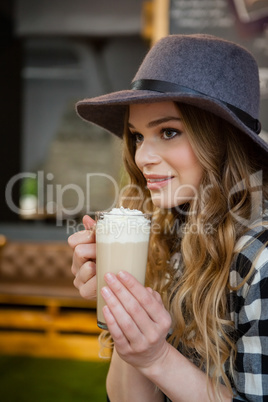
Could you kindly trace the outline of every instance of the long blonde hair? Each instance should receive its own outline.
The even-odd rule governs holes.
[[[178,104],[190,143],[204,169],[204,175],[197,197],[186,205],[169,210],[156,209],[152,204],[145,180],[135,163],[135,145],[126,128],[124,139],[124,148],[123,155],[126,169],[130,177],[130,184],[120,204],[130,208],[137,208],[154,213],[153,227],[157,224],[158,231],[152,230],[147,273],[147,284],[159,292],[172,317],[173,327],[169,342],[179,349],[212,378],[216,391],[221,380],[231,390],[230,383],[224,369],[225,363],[229,362],[232,372],[236,349],[232,334],[233,324],[228,317],[227,296],[229,289],[229,273],[237,240],[260,213],[262,201],[254,188],[262,184],[261,166],[257,164],[258,158],[253,155],[254,151],[247,143],[246,139],[241,140],[242,133],[230,124],[208,112],[203,111],[193,106]],[[267,199],[267,180],[265,176],[263,194]],[[179,270],[175,264],[176,256],[180,256]]]

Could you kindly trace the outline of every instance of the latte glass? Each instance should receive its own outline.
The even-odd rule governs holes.
[[[96,212],[96,260],[97,282],[97,325],[103,329],[108,329],[103,315],[102,308],[106,304],[101,294],[101,290],[106,284],[104,277],[105,273],[110,272],[116,274],[122,270],[126,271],[132,274],[144,286],[145,280],[150,232],[150,216],[137,210],[131,210],[122,208],[118,208],[108,212]]]

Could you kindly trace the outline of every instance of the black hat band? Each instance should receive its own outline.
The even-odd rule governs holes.
[[[186,94],[199,95],[205,96],[216,100],[216,98],[211,97],[203,93],[181,85],[170,82],[158,80],[146,79],[140,79],[132,82],[131,87],[132,90],[146,90],[159,92],[164,93],[175,93],[182,92]],[[226,102],[219,100],[224,105],[231,111],[249,128],[257,134],[259,134],[261,130],[261,124],[259,120],[255,119],[247,113],[240,109]]]

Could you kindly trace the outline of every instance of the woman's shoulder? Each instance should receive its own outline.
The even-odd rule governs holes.
[[[238,240],[235,247],[235,252],[243,252],[243,250],[247,250],[249,252],[254,254],[254,250],[258,251],[262,247],[267,243],[268,239],[268,208],[265,209],[261,217],[253,223],[247,228],[245,230],[242,236]]]
[[[248,275],[247,283],[249,284],[253,280],[254,274],[262,269],[266,269],[268,274],[268,225],[265,219],[262,222],[254,225],[244,233],[238,241],[235,248],[235,253],[232,266],[230,271],[231,279],[235,274],[236,279],[235,281],[236,283],[244,280]]]
[[[264,246],[267,243],[268,239],[268,220],[267,223],[257,224],[246,231],[245,232],[239,239],[236,244],[235,248],[235,252],[243,252],[246,250],[254,253],[254,250],[258,250]]]

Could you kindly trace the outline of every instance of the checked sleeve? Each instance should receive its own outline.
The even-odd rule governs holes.
[[[268,237],[268,229],[259,231],[250,231],[247,235],[242,237],[239,245],[240,250],[231,268],[230,275],[230,283],[232,290],[230,293],[230,313],[235,325],[237,355],[235,363],[235,369],[233,382],[234,394],[233,401],[268,402],[268,249],[267,245]],[[252,266],[255,267],[251,272]]]

